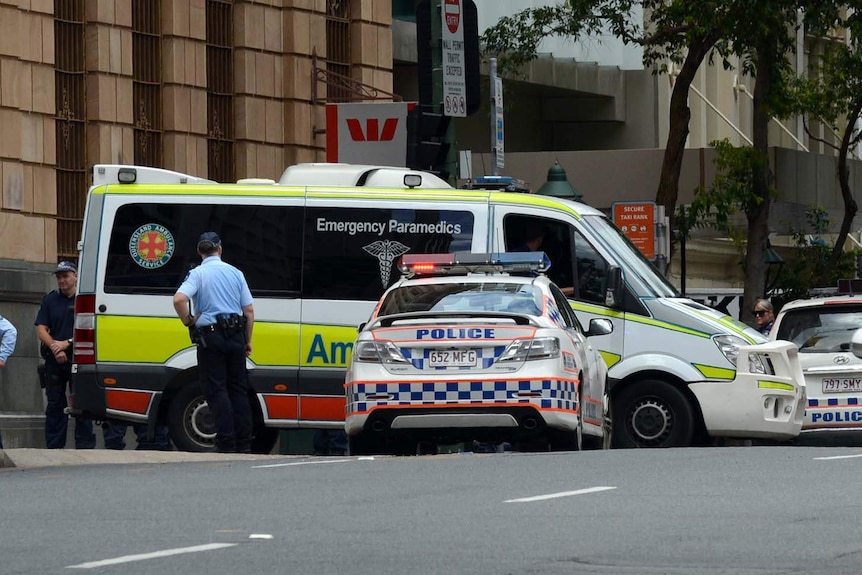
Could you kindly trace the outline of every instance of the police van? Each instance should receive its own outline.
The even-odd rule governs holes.
[[[75,412],[95,419],[168,424],[177,447],[186,450],[207,450],[213,447],[214,427],[198,380],[194,346],[173,311],[172,296],[190,268],[199,263],[194,241],[204,231],[216,231],[223,241],[224,259],[243,270],[255,300],[254,352],[248,359],[256,422],[255,451],[271,450],[279,428],[342,428],[345,415],[344,376],[360,323],[367,321],[383,291],[398,279],[397,260],[405,253],[503,252],[530,249],[540,231],[542,249],[553,262],[547,275],[570,297],[571,306],[584,326],[593,318],[608,318],[614,325],[611,333],[593,339],[608,366],[616,446],[685,446],[715,435],[787,439],[799,434],[804,406],[804,383],[795,346],[787,342],[767,342],[757,331],[679,295],[601,211],[573,201],[520,193],[454,189],[432,175],[399,168],[318,164],[290,168],[279,182],[252,179],[226,185],[151,167],[95,165],[81,237],[73,371]]]

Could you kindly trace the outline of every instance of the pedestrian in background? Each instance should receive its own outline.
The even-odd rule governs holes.
[[[216,427],[215,447],[218,452],[251,453],[252,417],[248,394],[246,358],[252,351],[251,343],[254,319],[253,301],[246,279],[240,270],[221,260],[222,250],[221,240],[215,232],[205,232],[198,238],[197,251],[202,260],[201,265],[191,270],[175,295],[173,301],[175,311],[185,326],[192,327],[193,340],[197,346],[197,361],[200,378]]]
[[[0,368],[4,368],[9,357],[14,351],[17,340],[17,330],[12,323],[0,315]],[[0,450],[3,450],[2,438],[2,434],[0,434]]]
[[[38,337],[43,347],[43,356],[45,360],[45,389],[47,401],[45,431],[46,447],[50,449],[65,448],[68,424],[68,416],[65,411],[67,406],[67,388],[70,392],[73,343],[75,301],[77,289],[77,266],[69,261],[61,261],[55,270],[58,289],[44,296],[35,321]],[[76,418],[74,433],[76,449],[93,449],[96,442],[92,421]]]
[[[754,302],[753,316],[758,329],[763,335],[768,336],[774,323],[774,307],[768,299],[759,299]]]
[[[148,437],[148,425],[141,423],[139,424],[132,424],[136,437],[137,443],[136,450],[150,450],[171,451],[173,448],[169,435],[169,431],[167,426],[163,424],[157,424],[154,431],[154,437],[150,441]],[[104,446],[106,449],[119,450],[125,449],[126,445],[125,438],[129,424],[117,422],[107,422],[103,427]]]

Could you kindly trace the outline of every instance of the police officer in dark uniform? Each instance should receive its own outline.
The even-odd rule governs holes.
[[[45,361],[45,389],[47,401],[45,431],[46,447],[50,449],[65,448],[68,424],[66,391],[71,382],[71,373],[73,344],[75,300],[77,289],[77,266],[68,260],[59,263],[55,270],[58,288],[44,296],[35,322]],[[96,441],[91,420],[76,419],[74,432],[76,449],[93,449]]]
[[[251,453],[252,417],[248,394],[246,358],[250,354],[254,319],[253,299],[244,276],[239,270],[221,259],[222,249],[221,240],[215,232],[205,232],[198,238],[197,251],[203,263],[191,271],[174,296],[174,307],[183,324],[191,328],[197,348],[198,369],[209,407],[213,414],[216,427],[215,451]],[[193,301],[195,312],[192,316],[189,305]]]

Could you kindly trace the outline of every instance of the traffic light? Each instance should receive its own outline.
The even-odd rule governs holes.
[[[447,160],[450,144],[447,139],[450,118],[434,110],[434,106],[424,105],[416,105],[408,112],[407,123],[407,151],[406,164],[408,168],[429,171],[445,180],[449,179]]]

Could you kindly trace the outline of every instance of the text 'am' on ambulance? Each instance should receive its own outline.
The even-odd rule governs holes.
[[[172,438],[179,449],[197,451],[213,449],[215,431],[198,378],[195,349],[184,326],[175,317],[171,298],[191,267],[200,262],[194,243],[202,231],[216,231],[223,241],[224,259],[244,272],[255,300],[254,350],[248,364],[256,430],[254,451],[269,452],[276,443],[278,428],[343,428],[345,413],[344,379],[359,325],[368,320],[381,294],[399,278],[397,263],[403,254],[525,251],[538,232],[552,264],[547,275],[569,295],[571,306],[584,326],[595,317],[612,321],[613,332],[591,340],[607,364],[615,447],[687,446],[720,436],[789,440],[800,432],[806,389],[794,344],[767,341],[758,332],[713,309],[681,297],[600,210],[568,200],[515,192],[455,189],[431,174],[406,169],[340,164],[302,164],[288,168],[278,182],[258,179],[222,184],[156,168],[97,164],[88,196],[81,241],[73,371],[75,413],[95,419],[169,425]]]

